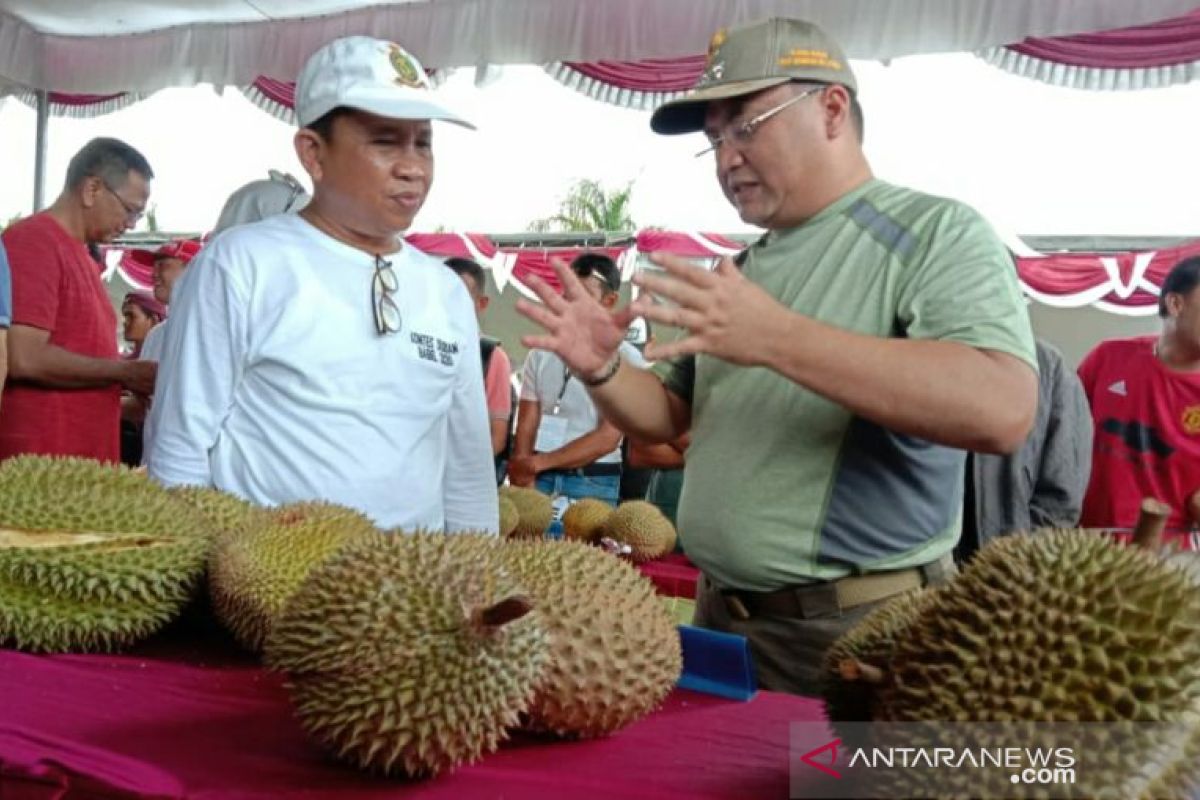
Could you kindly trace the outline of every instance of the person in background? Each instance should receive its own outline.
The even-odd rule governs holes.
[[[122,303],[123,337],[132,347],[126,358],[137,359],[141,356],[146,337],[165,317],[166,307],[156,300],[154,295],[146,292],[129,292]],[[131,466],[140,466],[143,451],[142,440],[146,399],[127,391],[122,394],[120,431],[121,463]]]
[[[652,444],[691,434],[678,517],[688,558],[701,569],[694,624],[748,637],[760,687],[817,696],[824,683],[823,661],[828,647],[874,608],[897,594],[947,580],[954,570],[952,551],[960,534],[965,450],[1011,453],[1027,438],[1037,407],[1037,374],[1032,330],[1007,250],[981,215],[962,204],[876,180],[861,146],[864,126],[855,77],[838,45],[811,22],[776,18],[717,32],[696,90],[655,110],[650,127],[663,134],[704,133],[719,185],[744,222],[767,230],[737,264],[725,257],[710,271],[668,254],[652,257],[666,274],[637,273],[635,284],[651,293],[614,314],[585,293],[573,273],[559,269],[566,291],[561,297],[535,278],[527,281],[544,305],[522,302],[517,307],[546,331],[522,342],[557,353],[612,425]],[[637,316],[686,331],[679,340],[646,348],[656,373],[627,367],[621,349],[627,325]]]
[[[142,292],[128,292],[122,301],[122,337],[131,347],[128,357],[139,358],[148,333],[165,318],[166,308],[153,294]]]
[[[600,415],[583,382],[573,375],[559,356],[547,350],[532,350],[527,356],[524,364],[513,456],[509,466],[509,482],[517,486],[534,486],[540,491],[559,499],[557,508],[560,513],[570,502],[587,497],[597,498],[614,505],[618,502],[621,470],[621,432]],[[569,264],[578,288],[603,309],[610,311],[618,299],[620,273],[612,259],[600,253],[582,253]],[[645,365],[638,351],[626,341],[621,341],[620,352],[631,364]]]
[[[154,388],[155,363],[121,359],[117,346],[117,319],[88,244],[109,242],[135,225],[146,209],[153,172],[145,158],[130,145],[112,138],[97,138],[85,145],[69,162],[64,189],[48,209],[13,224],[2,234],[12,274],[13,314],[8,339],[9,372],[0,417],[0,460],[24,453],[77,456],[115,463],[120,459],[119,427],[122,389],[147,394]]]
[[[163,349],[161,379],[150,413],[154,431],[146,463],[151,478],[165,485],[209,485],[265,506],[322,499],[360,510],[384,529],[497,532],[498,509],[476,317],[464,283],[439,261],[409,246],[402,238],[425,201],[434,177],[433,119],[469,125],[434,94],[418,61],[396,43],[355,35],[325,44],[307,60],[296,83],[296,153],[314,183],[313,199],[299,212],[280,214],[226,230],[210,240],[174,291]]]
[[[191,260],[199,251],[201,244],[191,240],[176,240],[166,243],[156,250],[132,250],[128,257],[142,265],[152,269],[153,294],[149,300],[159,309],[158,320],[146,333],[144,339],[136,349],[133,358],[157,364],[161,360],[163,336],[167,321],[167,311],[174,286]],[[148,448],[147,443],[154,433],[148,411],[153,396],[125,392],[122,398],[122,463],[140,465]]]
[[[512,371],[511,362],[500,341],[481,333],[480,346],[491,435],[492,448],[498,485],[503,482],[512,445],[515,404],[515,391],[511,383]],[[462,279],[474,303],[477,318],[482,326],[482,317],[491,300],[486,293],[486,277],[481,266],[471,259],[452,257],[444,263]]]
[[[1077,375],[1067,366],[1060,351],[1045,340],[1035,340],[1039,371],[1038,406],[1033,428],[1017,453],[1009,454],[969,453],[967,459],[963,531],[955,552],[956,561],[963,564],[991,540],[1007,534],[1038,529],[1072,527],[1079,522],[1092,459],[1092,421],[1083,387]]]
[[[685,434],[673,443],[653,444],[626,437],[622,443],[621,501],[643,499],[655,504],[675,524],[679,492],[682,484],[683,451],[689,436]],[[631,344],[641,353],[656,339],[650,322],[640,317],[632,322],[626,333],[626,341]],[[676,547],[681,549],[681,541],[677,536]]]
[[[311,198],[300,182],[292,175],[269,169],[267,179],[257,179],[241,186],[230,195],[223,206],[210,236],[214,236],[234,226],[258,221],[277,214],[298,212],[307,205]]]
[[[200,251],[203,244],[196,240],[177,239],[165,243],[156,250],[133,250],[129,257],[152,270],[153,297],[164,309],[164,318],[148,334],[141,350],[141,358],[156,362],[160,360],[166,321],[165,313],[171,302],[175,286],[182,277],[187,267]]]
[[[1200,386],[1200,257],[1192,257],[1175,264],[1162,283],[1157,310],[1163,323],[1159,335],[1102,341],[1081,362],[1078,372],[1091,407],[1094,435],[1091,474],[1083,504],[1081,524],[1086,527],[1131,529],[1136,523],[1143,498],[1155,498],[1171,507],[1167,527],[1173,539],[1189,550],[1200,549]]]
[[[658,444],[647,443],[633,438],[627,439],[628,453],[628,463],[635,468],[648,470],[650,474],[645,499],[659,508],[673,525],[677,525],[677,514],[680,495],[682,491],[686,451],[691,434],[685,433],[670,442]],[[677,540],[677,549],[683,549],[682,531]]]

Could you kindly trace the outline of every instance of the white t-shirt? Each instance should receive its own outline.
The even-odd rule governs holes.
[[[168,320],[163,320],[152,327],[147,333],[143,341],[138,360],[146,361],[161,362],[162,350],[165,339],[163,333]],[[143,447],[143,465],[150,450],[153,434],[152,415],[147,413],[142,429]],[[149,405],[152,401],[152,396],[146,400]]]
[[[533,350],[528,353],[524,364],[520,399],[524,401],[537,401],[540,406],[542,425],[553,414],[554,408],[558,405],[558,416],[566,419],[564,445],[596,430],[600,423],[600,416],[585,386],[577,379],[571,376],[564,363],[555,353],[543,350]],[[620,344],[621,357],[626,362],[638,368],[645,368],[646,362],[636,348],[626,342]],[[621,455],[619,447],[592,463],[620,463]]]
[[[163,343],[163,331],[166,324],[166,319],[154,325],[149,331],[144,338],[139,355],[138,360],[151,361],[157,362],[161,360],[161,355]]]
[[[407,246],[389,256],[400,287],[393,297],[401,315],[401,331],[380,336],[374,327],[372,303],[374,257],[327,236],[296,215],[282,215],[226,231],[202,250],[175,289],[151,415],[154,432],[147,461],[150,475],[162,483],[211,485],[265,505],[320,498],[359,509],[380,525],[452,531],[498,529],[497,499],[475,313],[463,282],[439,261]]]

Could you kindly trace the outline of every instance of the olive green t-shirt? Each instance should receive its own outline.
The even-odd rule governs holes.
[[[721,587],[760,591],[860,572],[902,568],[926,563],[952,551],[960,530],[965,452],[886,430],[768,369],[739,367],[705,354],[659,366],[666,387],[692,404],[692,434],[678,516],[681,539],[690,558]],[[1011,354],[1037,368],[1033,337],[1009,252],[978,213],[962,204],[873,180],[846,195],[798,228],[770,232],[745,253],[744,274],[793,311],[840,328],[872,336],[946,340]]]

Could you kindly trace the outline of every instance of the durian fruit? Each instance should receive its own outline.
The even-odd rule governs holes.
[[[534,489],[526,487],[515,487],[507,485],[500,487],[500,496],[509,499],[517,509],[519,521],[509,538],[524,539],[542,539],[547,529],[553,520],[554,512],[551,499],[546,495]]]
[[[257,524],[261,514],[266,510],[235,495],[212,488],[196,486],[181,486],[168,489],[168,493],[177,500],[191,507],[208,521],[216,533],[218,538],[229,535],[235,535],[245,527]]]
[[[1184,800],[1200,796],[1200,723],[1195,723],[1178,757],[1165,769],[1154,778],[1140,796],[1139,800]]]
[[[265,655],[268,665],[287,672],[287,684],[303,727],[329,751],[363,769],[431,776],[494,751],[528,705],[549,657],[547,636],[524,590],[489,555],[495,551],[495,537],[415,533],[372,535],[352,543],[312,573],[296,593],[266,642]]]
[[[593,543],[601,537],[603,528],[614,511],[613,507],[604,501],[594,498],[583,498],[571,504],[563,515],[562,522],[564,539]]]
[[[208,564],[210,595],[216,615],[242,646],[254,652],[260,651],[267,634],[289,598],[311,570],[352,539],[378,532],[370,520],[358,511],[325,502],[304,502],[263,510],[256,525],[244,528],[237,535],[219,538]]]
[[[1109,740],[1092,743],[1080,756],[1076,796],[1138,797],[1154,773],[1167,769],[1179,750],[1179,726],[1191,725],[1200,704],[1200,592],[1184,570],[1163,562],[1155,553],[1121,545],[1088,531],[1046,531],[1002,538],[981,551],[963,573],[938,591],[897,643],[889,667],[876,687],[875,720],[906,722],[971,721],[1031,726],[1047,723],[1105,723],[1101,731],[1113,731]],[[999,786],[954,784],[953,780],[976,780],[966,771],[951,771],[935,794],[1001,794]]]
[[[499,497],[499,535],[503,538],[507,538],[511,536],[515,530],[519,522],[519,513],[515,505],[510,498],[502,494]]]
[[[928,588],[906,592],[890,599],[874,609],[849,631],[839,638],[827,652],[824,660],[822,692],[828,718],[841,739],[849,744],[861,728],[857,725],[846,726],[839,723],[864,723],[872,721],[875,701],[874,681],[891,668],[891,660],[899,642],[905,639],[917,616],[932,602],[937,588]]]
[[[642,717],[657,707],[673,687],[681,671],[680,641],[674,621],[655,593],[653,584],[627,563],[597,548],[576,542],[526,542],[510,540],[499,545],[500,560],[529,591],[551,638],[553,656],[529,713],[529,727],[566,736],[592,737],[606,735]]]
[[[1152,781],[1150,786],[1143,792],[1140,800],[1155,800],[1200,797],[1200,708],[1197,708],[1189,733],[1178,757]],[[1195,588],[1200,592],[1200,553],[1193,551],[1179,551],[1172,548],[1158,551],[1165,563],[1183,573]]]
[[[623,503],[612,513],[605,526],[604,534],[619,542],[629,545],[632,550],[631,557],[635,562],[642,562],[658,558],[671,552],[675,546],[676,528],[657,506],[646,501],[628,501]]]
[[[163,488],[124,467],[78,458],[20,456],[0,464],[0,642],[36,652],[83,652],[117,650],[144,638],[178,615],[201,576],[212,533],[205,519],[173,499]]]

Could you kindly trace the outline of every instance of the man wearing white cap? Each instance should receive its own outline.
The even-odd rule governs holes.
[[[157,434],[148,457],[149,474],[164,484],[209,484],[266,505],[321,498],[360,509],[382,526],[453,531],[498,529],[497,504],[475,314],[466,288],[454,274],[401,240],[426,198],[433,178],[432,119],[470,126],[435,98],[419,62],[396,43],[352,36],[326,45],[308,60],[297,82],[295,149],[315,188],[311,202],[298,214],[284,214],[228,230],[207,245],[176,292],[153,414]]]

